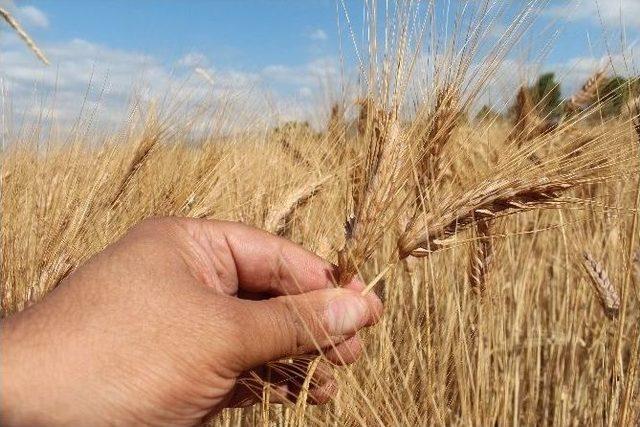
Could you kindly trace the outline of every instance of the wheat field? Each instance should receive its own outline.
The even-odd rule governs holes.
[[[121,128],[104,131],[79,124],[61,136],[38,123],[7,129],[8,140],[2,152],[2,248],[1,305],[3,317],[41,300],[79,265],[147,216],[166,215],[237,220],[285,236],[338,265],[338,285],[359,274],[385,301],[385,314],[380,324],[365,332],[366,355],[353,366],[336,369],[340,391],[327,406],[309,406],[303,399],[283,405],[226,410],[211,424],[225,426],[256,425],[635,425],[640,422],[640,224],[640,126],[633,105],[614,117],[601,114],[608,102],[597,93],[603,77],[599,72],[566,102],[560,120],[551,120],[540,99],[532,99],[525,85],[514,96],[511,114],[472,116],[471,105],[506,54],[508,44],[514,44],[528,28],[508,28],[504,43],[494,50],[481,51],[482,40],[447,44],[438,55],[451,54],[422,77],[429,82],[418,89],[410,83],[422,72],[415,57],[419,44],[413,35],[417,10],[399,7],[395,18],[387,18],[383,32],[390,43],[368,41],[369,55],[358,98],[341,98],[326,114],[316,113],[320,129],[303,123],[269,124],[266,111],[241,130],[225,131],[236,119],[222,101],[198,112],[166,104],[137,104]],[[486,65],[474,80],[472,65],[480,52]],[[482,10],[471,21],[490,28]],[[385,61],[377,62],[377,50],[385,49]]]

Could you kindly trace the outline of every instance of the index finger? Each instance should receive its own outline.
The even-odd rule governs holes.
[[[334,274],[335,266],[299,245],[284,238],[273,235],[265,231],[239,223],[223,221],[204,221],[200,223],[209,239],[227,246],[229,256],[223,258],[223,269],[235,271],[238,289],[254,293],[266,293],[274,295],[288,295],[302,293],[335,286]],[[348,287],[358,290],[363,289],[363,284],[355,279]],[[232,274],[221,280],[233,280]]]

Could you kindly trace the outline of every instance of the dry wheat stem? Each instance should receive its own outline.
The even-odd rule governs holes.
[[[635,252],[633,260],[634,276],[639,287],[640,285],[640,248],[635,251]]]
[[[18,21],[6,10],[0,6],[0,16],[6,21],[9,26],[13,28],[18,35],[25,43],[28,47],[36,56],[40,60],[45,64],[49,66],[49,61],[41,50],[29,35],[22,27]]]
[[[587,252],[583,252],[583,265],[590,278],[590,282],[603,309],[606,316],[612,319],[617,316],[620,306],[620,299],[617,290],[611,282],[605,268],[598,262]]]
[[[634,114],[633,123],[634,131],[635,131],[638,143],[640,144],[640,96],[634,100]]]

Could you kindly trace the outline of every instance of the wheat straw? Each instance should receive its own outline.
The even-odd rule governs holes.
[[[638,248],[635,252],[633,260],[633,264],[634,274],[638,286],[640,286],[640,248]]]
[[[48,60],[40,48],[36,44],[26,31],[22,27],[19,23],[8,11],[1,7],[0,8],[0,14],[7,23],[11,27],[15,30],[19,37],[25,42],[28,47],[36,56],[36,57],[46,65],[50,65]]]

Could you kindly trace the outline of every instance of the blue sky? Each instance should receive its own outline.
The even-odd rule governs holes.
[[[162,58],[168,62],[175,60],[190,52],[201,52],[215,59],[216,64],[221,67],[236,67],[252,71],[256,71],[269,64],[293,65],[310,60],[321,54],[335,51],[336,14],[335,5],[330,1],[212,1],[192,1],[184,2],[161,0],[126,1],[122,0],[92,1],[79,1],[49,0],[25,2],[41,10],[48,18],[50,25],[33,32],[39,39],[56,42],[79,38],[118,49],[138,51]]]
[[[345,25],[342,5],[334,0],[270,0],[199,0],[181,1],[159,0],[33,0],[13,2],[16,7],[35,7],[46,16],[48,26],[35,26],[31,30],[36,38],[45,42],[62,42],[74,39],[81,39],[113,48],[141,52],[155,56],[169,63],[190,52],[200,52],[214,59],[217,65],[255,71],[271,64],[279,64],[291,66],[312,60],[320,55],[338,54],[337,18]],[[561,33],[548,57],[549,63],[558,62],[568,57],[601,53],[603,46],[602,36],[608,33],[612,44],[619,44],[619,11],[622,10],[627,27],[628,37],[637,38],[640,21],[633,13],[639,9],[633,5],[634,0],[601,0],[597,3],[599,10],[593,6],[595,0],[554,0],[547,2],[547,10],[565,9],[560,12],[541,17],[529,36],[532,43],[547,42],[536,38],[547,25],[557,25]],[[345,1],[353,22],[357,27],[362,18],[361,1]],[[603,14],[604,28],[598,13]],[[352,53],[351,46],[347,44],[346,50]]]
[[[80,103],[90,81],[95,85],[106,84],[107,89],[99,99],[95,93],[88,98],[91,103],[102,102],[104,110],[121,110],[119,105],[140,81],[156,85],[156,94],[192,75],[195,68],[201,68],[214,77],[214,88],[264,87],[278,100],[284,118],[296,117],[305,102],[317,101],[323,89],[323,81],[335,82],[341,78],[341,70],[337,19],[341,22],[343,51],[347,69],[354,69],[354,48],[347,33],[342,8],[335,0],[275,1],[232,1],[106,0],[102,1],[38,0],[13,1],[0,0],[0,5],[12,11],[49,57],[53,64],[46,70],[0,22],[0,77],[14,109],[26,113],[37,110],[29,107],[37,98],[56,88],[59,109],[69,110],[61,116],[73,117],[77,110],[71,105]],[[487,88],[492,98],[504,94],[497,102],[503,102],[522,79],[546,69],[553,69],[562,77],[566,92],[579,85],[581,81],[603,63],[608,51],[616,57],[637,57],[636,50],[621,47],[621,36],[626,36],[626,44],[634,46],[640,34],[640,0],[550,0],[538,11],[535,23],[498,73],[495,88]],[[346,1],[358,40],[361,36],[362,2]],[[496,43],[500,32],[511,23],[513,5],[494,25],[496,35],[487,38],[486,46]],[[455,0],[436,1],[439,17],[446,16],[447,4],[453,9],[462,5]],[[522,69],[530,71],[523,77]]]

